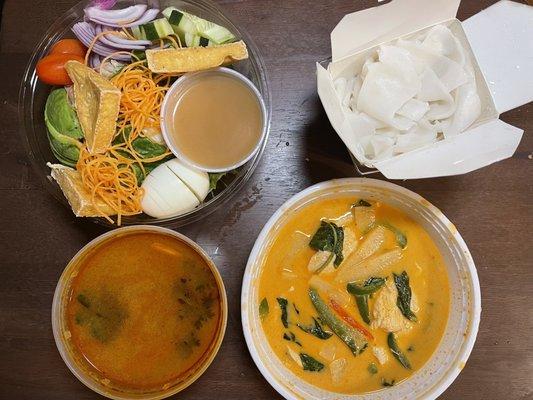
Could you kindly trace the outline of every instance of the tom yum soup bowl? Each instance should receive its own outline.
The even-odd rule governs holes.
[[[183,235],[164,228],[151,226],[131,226],[112,231],[98,237],[81,249],[71,260],[60,277],[54,296],[52,308],[52,324],[55,341],[60,354],[70,371],[84,384],[95,392],[112,399],[162,399],[181,391],[198,379],[212,362],[222,343],[227,321],[227,302],[225,289],[220,275],[214,263],[198,245]]]
[[[286,399],[356,399],[360,400],[389,399],[435,399],[449,387],[465,365],[475,342],[481,314],[481,296],[477,272],[468,248],[457,230],[442,212],[417,194],[392,183],[367,178],[346,178],[319,183],[295,195],[279,208],[264,226],[251,252],[243,279],[241,303],[242,324],[247,345],[254,361],[266,380]],[[387,235],[379,252],[348,269],[350,276],[361,271],[362,267],[373,269],[371,286],[381,279],[381,287],[367,301],[367,315],[370,307],[370,323],[364,324],[364,310],[350,296],[343,310],[336,305],[349,292],[332,290],[338,283],[356,297],[352,284],[360,291],[363,278],[346,277],[346,268],[353,256],[358,257],[371,232],[379,229]],[[378,303],[391,287],[400,287],[401,269],[408,272],[407,286],[419,305],[410,306],[417,316],[401,323],[413,324],[407,331],[387,329],[380,322]],[[335,270],[330,258],[317,270],[313,270],[312,262],[320,251],[316,251],[317,237],[324,243],[324,231],[328,224],[336,229],[343,227],[344,259]],[[377,271],[372,261],[384,255],[402,251],[399,261]],[[286,262],[284,249],[293,249],[291,232],[303,235],[297,256],[290,256]],[[374,216],[368,230],[360,230],[361,209],[364,205]],[[407,316],[400,303],[401,293],[393,288],[393,309],[401,309],[400,317]],[[340,356],[344,363],[343,378],[335,383],[335,366]],[[335,318],[352,332],[343,339],[335,327]],[[363,233],[354,235],[359,242],[348,255],[344,252],[350,246],[349,231]],[[318,326],[313,333],[303,325],[318,315]],[[330,342],[336,347],[332,356],[323,352]],[[394,347],[408,359],[407,363],[402,362],[395,352]],[[379,345],[386,354],[386,361],[377,355]],[[329,330],[329,337],[320,337],[320,331]],[[333,244],[334,261],[338,255]],[[362,335],[365,346],[359,346]],[[285,276],[285,263],[290,272]]]

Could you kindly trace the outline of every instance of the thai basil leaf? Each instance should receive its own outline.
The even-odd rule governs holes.
[[[269,306],[268,301],[265,296],[265,298],[263,298],[259,305],[259,313],[260,317],[262,320],[268,315],[269,311]]]
[[[287,309],[288,303],[287,299],[283,298],[277,298],[277,301],[280,307],[282,313],[281,315],[281,319],[282,323],[285,328],[288,328],[288,314]]]
[[[333,335],[331,334],[333,333],[325,331],[320,323],[316,318],[312,317],[313,321],[313,324],[309,325],[305,325],[297,324],[298,328],[307,333],[311,334],[320,339],[324,340],[329,338]]]
[[[381,383],[383,387],[391,387],[395,385],[395,380],[393,379],[389,381],[388,381],[384,378],[383,377]]]
[[[389,333],[387,339],[388,345],[394,357],[400,362],[403,367],[407,369],[411,369],[411,365],[408,359],[402,351],[400,350],[395,337],[394,333],[390,332],[392,333]]]
[[[409,278],[405,270],[399,275],[393,274],[396,287],[398,292],[397,303],[398,307],[406,318],[412,321],[417,321],[417,317],[410,307],[412,294],[411,289],[409,285]]]
[[[303,353],[300,353],[300,358],[302,362],[303,368],[305,370],[310,371],[317,372],[321,371],[324,367],[324,364],[323,364],[307,354]]]
[[[343,257],[342,250],[343,252],[344,231],[342,227],[338,227],[335,223],[326,221],[321,221],[321,224],[319,228],[313,236],[309,244],[311,248],[320,251],[328,251],[334,253],[336,257],[334,263],[335,268],[343,262]]]
[[[367,201],[363,199],[360,199],[351,206],[354,207],[370,207],[373,205]]]
[[[293,342],[299,346],[302,347],[302,344],[297,340],[295,335],[294,333],[289,331],[283,334],[283,339],[289,341]]]

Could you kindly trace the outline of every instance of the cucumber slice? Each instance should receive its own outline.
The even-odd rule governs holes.
[[[215,43],[214,43],[208,39],[198,35],[187,33],[185,33],[184,38],[185,45],[188,47],[206,47],[215,45]]]
[[[170,24],[166,18],[161,18],[145,24],[132,28],[132,35],[138,39],[145,40],[149,40],[153,41],[162,38],[164,38],[174,33],[173,27]]]
[[[220,44],[235,40],[235,36],[226,28],[186,12],[173,7],[168,7],[161,13],[167,18],[175,33],[179,35],[181,39],[185,40],[185,35],[190,34],[197,35],[207,39],[213,43],[211,44]]]
[[[193,34],[189,33],[185,33],[184,36],[184,41],[186,46],[189,47],[196,47],[200,45],[200,36]]]
[[[197,35],[197,31],[196,26],[192,19],[190,14],[183,12],[174,7],[168,7],[161,13],[165,16],[172,27],[175,33],[179,36],[182,41],[185,41],[185,34]]]

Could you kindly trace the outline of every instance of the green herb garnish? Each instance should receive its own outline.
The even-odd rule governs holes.
[[[343,252],[344,231],[342,227],[338,227],[335,223],[322,220],[319,228],[311,239],[309,246],[315,250],[320,251],[328,251],[335,254],[334,266],[337,267],[343,262]],[[324,267],[329,263],[325,263]]]
[[[268,314],[269,312],[269,305],[267,299],[265,298],[267,297],[263,298],[259,305],[259,314],[261,319],[264,320]]]
[[[362,318],[365,323],[370,324],[370,316],[368,304],[368,299],[371,295],[382,287],[385,283],[387,279],[376,277],[371,277],[361,286],[354,283],[347,283],[347,291],[353,295],[354,295],[359,312]]]
[[[371,207],[371,203],[363,199],[360,199],[351,206],[354,207]]]
[[[283,339],[293,342],[299,346],[301,347],[302,346],[300,342],[296,339],[296,337],[294,333],[289,331],[290,332],[285,332],[283,335]]]
[[[297,324],[298,328],[307,333],[311,334],[320,339],[324,340],[330,338],[332,335],[332,333],[325,331],[318,320],[316,318],[312,317],[313,321],[313,324],[309,325],[305,325]]]
[[[324,364],[318,361],[312,357],[307,354],[303,353],[300,353],[299,355],[302,362],[303,368],[305,370],[310,371],[317,372],[321,371],[324,367]]]
[[[367,368],[368,372],[372,375],[376,374],[378,371],[378,369],[375,363],[373,362],[371,362],[368,366]]]
[[[398,292],[397,303],[398,307],[406,318],[412,321],[417,321],[417,318],[415,314],[411,309],[411,300],[412,294],[411,289],[409,285],[409,278],[405,270],[399,275],[393,274],[396,287]]]
[[[391,332],[390,334],[389,332],[387,339],[388,345],[394,357],[400,362],[403,367],[407,369],[411,369],[411,365],[408,359],[403,353],[400,349],[396,341],[395,334]]]
[[[281,297],[276,299],[280,307],[281,311],[281,319],[282,323],[285,328],[288,328],[288,314],[287,309],[288,303],[287,299]]]

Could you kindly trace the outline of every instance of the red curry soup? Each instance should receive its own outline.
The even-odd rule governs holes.
[[[221,295],[215,276],[204,258],[186,243],[173,236],[146,231],[126,234],[109,239],[91,250],[79,261],[77,275],[73,278],[66,308],[67,327],[70,332],[71,349],[84,366],[102,377],[110,386],[138,390],[155,390],[168,387],[186,377],[205,361],[213,347],[222,326]]]

